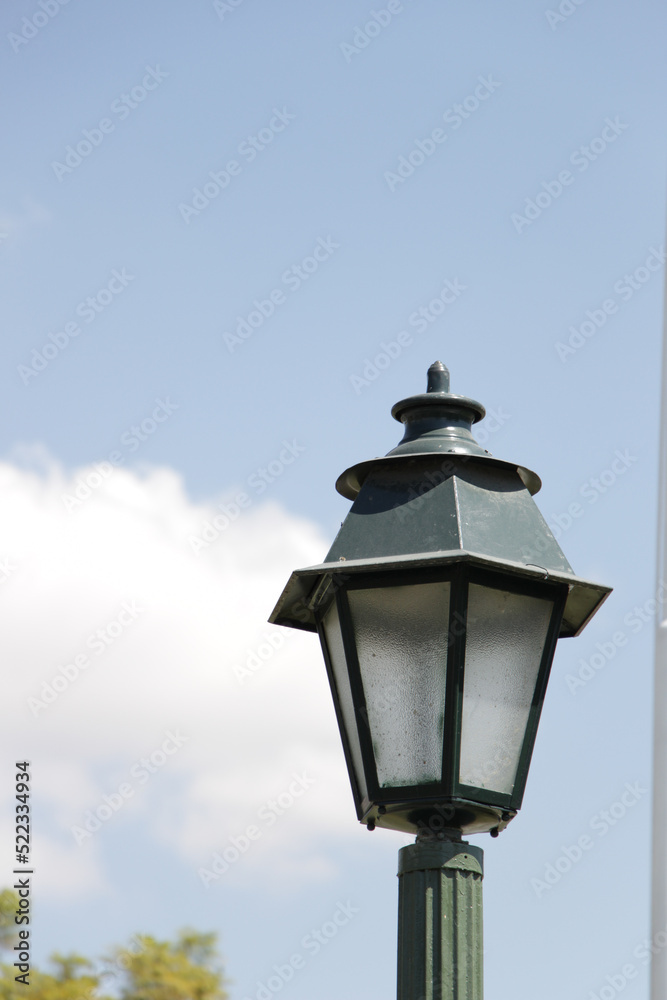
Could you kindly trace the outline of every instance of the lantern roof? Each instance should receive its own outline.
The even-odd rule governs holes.
[[[428,368],[427,392],[396,402],[391,415],[406,426],[403,440],[385,456],[354,465],[340,476],[335,486],[341,494],[354,502],[324,562],[293,573],[272,615],[271,622],[315,631],[315,610],[323,587],[328,587],[335,577],[340,584],[346,575],[375,571],[404,572],[414,569],[468,563],[521,578],[567,585],[568,595],[559,636],[577,636],[612,589],[577,577],[532,498],[542,485],[538,475],[523,466],[494,458],[473,439],[472,425],[484,417],[484,407],[473,399],[449,393],[449,372],[440,361]]]

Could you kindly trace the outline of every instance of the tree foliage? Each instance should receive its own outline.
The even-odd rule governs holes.
[[[24,1000],[27,995],[36,1000],[112,1000],[105,996],[101,988],[101,977],[94,972],[93,963],[82,957],[74,954],[63,956],[56,954],[50,958],[55,971],[51,973],[40,971],[33,966],[30,971],[28,987],[14,980],[18,970],[11,964],[1,964],[0,969],[2,974],[0,980],[0,1000]]]
[[[189,929],[181,931],[174,942],[158,940],[148,935],[136,935],[128,946],[116,948],[111,955],[98,964],[77,954],[53,954],[50,959],[52,972],[41,971],[31,962],[28,987],[15,980],[18,971],[13,964],[17,939],[14,915],[19,898],[13,890],[5,889],[0,894],[0,948],[7,954],[7,962],[0,964],[0,1000],[38,1000],[116,1000],[120,996],[121,1000],[229,1000],[214,933],[205,934]]]
[[[117,949],[113,956],[113,964],[121,970],[121,1000],[227,1000],[228,995],[224,988],[224,980],[216,948],[216,934],[202,934],[190,929],[181,931],[175,942],[159,941],[149,935],[137,935],[131,948]]]
[[[0,892],[0,948],[12,948],[17,939],[17,930],[14,919],[15,913],[18,903],[18,895],[13,889],[5,889]]]

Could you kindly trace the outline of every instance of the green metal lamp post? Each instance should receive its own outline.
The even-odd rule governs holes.
[[[482,850],[462,840],[462,835],[502,831],[520,808],[557,638],[578,635],[611,590],[575,576],[532,498],[542,485],[537,475],[522,466],[495,459],[475,441],[470,428],[486,414],[481,403],[449,392],[449,372],[438,361],[429,368],[427,391],[396,403],[391,414],[405,425],[404,438],[387,456],[356,464],[339,477],[335,488],[353,504],[323,564],[294,571],[271,616],[270,622],[319,633],[359,820],[371,830],[378,826],[417,834],[416,843],[399,851],[398,1000],[482,1000]]]

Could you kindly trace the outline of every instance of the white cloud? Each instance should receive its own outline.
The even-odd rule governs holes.
[[[271,503],[253,506],[197,556],[187,538],[216,514],[215,504],[191,503],[176,472],[161,467],[142,475],[119,468],[70,514],[62,499],[90,469],[67,476],[51,461],[39,473],[0,463],[0,559],[8,568],[0,588],[0,640],[5,662],[5,746],[11,754],[32,759],[34,802],[40,809],[41,890],[72,894],[104,887],[105,854],[123,824],[170,845],[194,871],[250,824],[259,824],[262,834],[243,868],[243,878],[269,866],[274,874],[327,877],[331,866],[320,850],[323,836],[357,834],[353,806],[317,637],[269,625],[266,620],[293,567],[321,561],[328,545],[314,526]],[[76,845],[70,831],[124,784],[132,789],[120,808],[81,848]],[[257,816],[270,799],[285,802],[296,773],[314,780],[272,823]],[[161,748],[169,732],[187,737],[177,752],[165,753]],[[258,667],[249,678],[237,676],[248,658]],[[63,878],[80,864],[85,877]],[[5,805],[14,812],[4,787]]]

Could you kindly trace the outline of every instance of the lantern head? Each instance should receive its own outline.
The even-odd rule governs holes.
[[[354,502],[323,564],[294,571],[269,621],[319,633],[358,816],[371,829],[377,825],[407,832],[448,831],[464,834],[502,830],[520,808],[557,639],[579,634],[611,589],[576,577],[532,498],[542,485],[537,475],[524,467],[495,459],[473,439],[471,427],[486,414],[480,402],[449,393],[449,372],[439,361],[429,368],[427,392],[401,400],[391,414],[405,425],[404,438],[388,455],[353,466],[340,476],[335,487]]]

